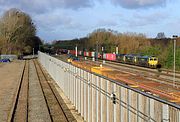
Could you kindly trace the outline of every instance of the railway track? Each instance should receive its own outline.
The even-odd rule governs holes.
[[[173,71],[165,69],[159,69],[161,70],[156,69],[152,69],[144,67],[142,67],[126,64],[115,62],[109,61],[105,61],[106,63],[102,65],[112,68],[113,68],[122,72],[129,73],[130,73],[137,76],[143,77],[147,79],[155,81],[161,83],[165,83],[165,84],[173,86],[173,87],[180,88],[180,72],[178,71],[176,71],[176,78],[174,83],[173,78]],[[103,60],[99,59],[97,59],[99,60],[92,63],[95,64],[99,65],[103,63]],[[66,61],[67,61],[67,57],[66,55],[62,55],[61,57],[60,55],[60,59]],[[92,59],[86,59],[91,63],[92,61]],[[54,57],[58,58],[57,56]],[[82,60],[84,60],[83,57]]]
[[[40,68],[40,64],[35,60],[34,59],[34,64],[36,68],[37,74],[38,72],[38,76],[41,86],[41,87],[43,90],[43,92],[47,105],[51,118],[52,121],[58,121],[65,122],[69,122],[74,120],[74,117],[68,112],[70,111],[64,110],[66,109],[62,107],[63,102],[61,97],[59,95],[57,91],[54,86],[49,79],[45,74],[41,67]]]
[[[20,80],[18,84],[17,90],[15,94],[14,101],[13,99],[12,107],[10,111],[10,113],[8,117],[8,122],[13,121],[27,121],[28,118],[27,113],[28,108],[27,106],[28,102],[27,98],[28,94],[28,71],[29,63],[27,60],[24,65],[24,67],[21,75]]]
[[[94,63],[95,62],[83,61],[73,61],[72,64],[78,67],[89,71],[97,74],[102,75],[106,77],[129,86],[135,88],[139,90],[158,97],[175,103],[180,104],[180,95],[179,93],[180,89],[163,83],[161,83],[146,79],[142,77],[134,75],[131,73],[125,73],[122,71],[118,71],[117,69],[105,67],[101,67]]]
[[[11,106],[11,109],[8,116],[8,122],[13,121],[21,122],[26,121],[46,121],[51,122],[49,121],[55,122],[53,121],[64,122],[75,121],[75,119],[64,106],[63,100],[57,91],[55,87],[51,82],[44,71],[42,69],[39,63],[35,60],[26,60],[23,68],[22,72],[14,98],[13,102]]]
[[[122,66],[125,66],[129,68],[133,68],[144,71],[149,71],[153,73],[157,73],[160,72],[160,75],[164,75],[168,76],[173,77],[173,73],[175,73],[173,71],[165,69],[159,69],[161,70],[156,69],[152,69],[144,67],[134,66],[135,65],[124,64],[116,62],[106,61],[106,62],[110,64],[114,64]],[[178,71],[175,72],[176,73],[176,77],[179,78],[180,78],[180,72]],[[102,61],[101,59],[100,61]]]
[[[172,71],[163,69],[160,71],[156,69],[152,69],[143,67],[140,67],[132,65],[124,64],[115,62],[107,61],[106,62],[104,65],[110,67],[114,68],[114,69],[122,71],[127,73],[129,72],[139,76],[144,77],[147,79],[155,81],[162,83],[163,83],[174,86],[175,87],[180,88],[180,73],[178,72],[176,72],[176,79],[174,83],[173,79],[173,75]],[[102,63],[102,60],[98,60],[98,64]]]
[[[108,70],[103,72],[103,68],[102,70],[94,70],[92,71],[92,68],[100,67],[100,64],[102,64],[102,61],[91,61],[90,59],[86,61],[73,61],[72,64],[76,66],[90,71],[98,74],[103,75],[114,80],[119,81],[125,84],[140,90],[159,97],[178,104],[180,103],[180,95],[179,93],[180,89],[180,85],[178,81],[174,85],[172,81],[165,77],[162,77],[163,73],[162,75],[161,72],[158,72],[157,69],[150,69],[141,67],[137,67],[129,65],[126,68],[126,64],[119,65],[119,63],[117,63],[106,61],[106,63],[102,65],[104,65],[105,70],[108,69],[112,69],[112,70],[108,72]],[[63,57],[62,59],[65,61],[68,61]]]

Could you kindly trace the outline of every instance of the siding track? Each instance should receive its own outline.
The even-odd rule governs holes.
[[[69,122],[76,121],[76,120],[69,110],[65,105],[64,101],[63,100],[59,94],[51,80],[43,70],[40,65],[35,58],[32,60],[26,60],[23,67],[21,75],[19,80],[18,85],[11,107],[8,117],[7,121],[10,122],[29,122],[27,121],[34,122],[44,121],[47,122]]]

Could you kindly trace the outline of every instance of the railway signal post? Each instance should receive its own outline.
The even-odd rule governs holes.
[[[102,47],[102,56],[103,64],[105,64],[105,61],[103,57],[104,53],[104,47]]]
[[[96,41],[96,61],[98,61],[98,41]]]
[[[77,58],[77,46],[76,44],[75,51],[75,55]]]
[[[175,86],[176,74],[175,69],[176,71],[175,67],[176,69],[176,63],[175,65],[176,61],[175,62],[176,58],[176,39],[178,36],[177,35],[173,35],[174,43],[174,67],[173,80],[173,86]]]
[[[118,46],[116,46],[116,54],[118,54]]]

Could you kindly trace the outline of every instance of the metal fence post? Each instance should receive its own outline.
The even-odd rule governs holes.
[[[120,91],[121,93],[120,89],[120,85],[119,87],[116,83],[115,86],[115,88],[117,100],[117,102],[114,106],[115,110],[114,114],[115,112],[115,122],[120,122],[121,114],[120,115],[121,108],[120,110],[121,105],[120,107],[121,104],[120,101],[121,103],[120,99],[121,101]]]
[[[165,122],[169,122],[169,106],[164,104],[163,105],[162,107],[163,111],[162,109],[163,115],[162,119],[164,119],[161,121]]]
[[[98,76],[96,76],[92,74],[92,87],[93,85],[92,90],[92,121],[95,122],[97,121],[97,107],[96,100],[97,102],[96,91],[96,86],[97,88],[96,81],[97,83],[96,78]]]
[[[122,87],[121,88],[121,122],[127,122],[127,89]]]
[[[99,90],[97,90],[97,121],[100,122],[101,122],[101,91],[100,91],[102,79],[99,77],[97,77],[97,83],[96,81],[97,85],[97,88],[98,86]]]
[[[80,103],[81,107],[81,116],[84,117],[84,86],[85,82],[84,84],[85,81],[81,80],[84,79],[84,72],[81,68],[80,70],[80,75],[81,81],[80,79],[81,89],[81,105]]]
[[[107,119],[109,122],[113,122],[114,121],[113,118],[114,117],[113,112],[113,100],[112,102],[111,98],[107,98]],[[114,92],[112,89],[113,86],[111,82],[110,81],[106,81],[107,83],[107,91],[110,95],[109,96]]]
[[[84,89],[85,87],[84,98],[84,103],[85,101],[84,107],[85,117],[84,115],[85,121],[88,121],[88,102],[89,104],[88,99],[88,73],[86,70],[84,73],[85,78],[87,82],[87,84],[85,84],[85,85]]]
[[[107,97],[103,94],[101,94],[101,122],[103,122],[107,121]],[[104,89],[102,90],[107,91],[107,81],[104,79],[102,79],[101,84],[101,89]]]
[[[92,84],[92,76],[90,75],[93,75],[88,72],[88,122],[92,122],[92,89],[91,84],[92,86],[91,82]]]

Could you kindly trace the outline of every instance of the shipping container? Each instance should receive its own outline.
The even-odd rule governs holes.
[[[70,54],[70,50],[68,50],[68,54]]]
[[[86,56],[88,57],[89,56],[89,52],[86,52]]]
[[[84,56],[86,56],[86,51],[84,51]]]
[[[106,53],[103,53],[103,59],[106,59]]]
[[[89,57],[92,57],[92,52],[89,52]]]
[[[95,52],[91,52],[91,56],[94,57],[95,57]]]
[[[106,55],[106,60],[112,60],[112,61],[116,60],[116,54],[108,53]]]
[[[98,58],[102,58],[102,56],[99,52],[98,54]]]
[[[76,53],[76,51],[74,50],[70,50],[70,54],[75,55]]]
[[[82,55],[82,51],[78,51],[78,55],[82,56],[80,55]]]

